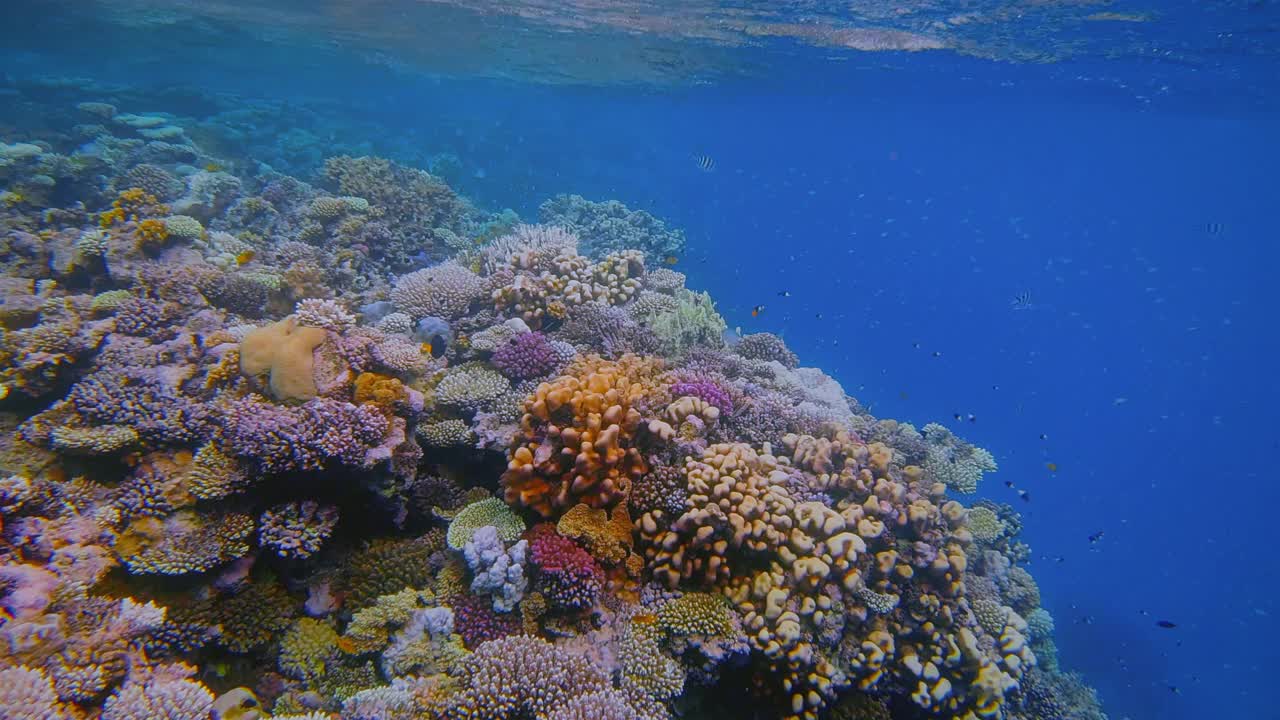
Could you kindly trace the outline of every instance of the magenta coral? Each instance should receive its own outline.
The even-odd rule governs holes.
[[[493,608],[492,600],[487,596],[465,594],[457,596],[451,601],[455,619],[455,631],[463,640],[466,647],[475,648],[485,642],[517,634],[521,631],[521,620],[517,613],[498,613]]]
[[[716,383],[709,380],[691,382],[678,382],[671,385],[670,392],[673,397],[692,396],[700,399],[716,407],[723,413],[731,413],[733,409],[733,403],[731,397],[725,389]]]
[[[603,586],[603,572],[593,557],[572,540],[560,535],[551,524],[542,524],[533,528],[528,535],[531,558],[539,569],[536,589],[542,593],[553,607],[571,610],[585,609],[593,605]]]
[[[297,407],[272,404],[259,396],[251,396],[237,401],[229,407],[224,425],[229,447],[237,455],[255,461],[263,472],[270,473],[305,470],[317,470],[337,464],[358,466],[364,464],[367,454],[379,446],[389,430],[388,420],[372,405],[357,405],[319,397]]]
[[[517,335],[496,350],[491,359],[494,366],[506,377],[516,380],[524,380],[546,376],[556,369],[559,362],[559,354],[544,334],[537,332],[529,332]]]

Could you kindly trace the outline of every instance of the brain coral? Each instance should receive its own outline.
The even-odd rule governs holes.
[[[530,508],[548,517],[582,502],[594,507],[610,507],[625,499],[633,481],[646,473],[649,467],[639,446],[643,411],[661,391],[654,379],[661,368],[653,360],[627,355],[614,362],[592,357],[577,360],[559,377],[542,385],[526,400],[523,421],[501,483],[508,502]]]

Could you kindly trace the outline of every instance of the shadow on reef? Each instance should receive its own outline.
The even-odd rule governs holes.
[[[125,111],[98,95],[71,99],[66,88],[16,96],[10,125],[0,149],[0,422],[0,605],[0,717],[133,719],[280,718],[655,720],[672,717],[1102,719],[1090,688],[1057,668],[1052,617],[1041,605],[1018,515],[1009,505],[962,501],[996,465],[992,456],[934,423],[921,428],[871,416],[829,375],[807,366],[774,334],[729,335],[712,299],[675,270],[686,238],[650,214],[569,194],[547,200],[536,225],[478,208],[433,174],[375,157],[328,156],[308,178],[285,175],[219,141],[247,122],[233,109],[206,118]]]

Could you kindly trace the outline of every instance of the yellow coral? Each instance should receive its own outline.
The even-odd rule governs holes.
[[[138,187],[132,187],[120,192],[113,204],[112,209],[101,214],[99,221],[102,228],[109,228],[118,223],[139,220],[145,215],[158,215],[167,214],[168,210],[167,206],[161,204],[155,196]]]
[[[355,379],[353,401],[358,404],[369,403],[375,405],[383,413],[389,415],[394,414],[395,406],[408,398],[408,392],[401,381],[392,377],[370,372],[363,372]]]
[[[620,563],[626,559],[634,543],[632,532],[632,522],[625,505],[619,505],[610,512],[579,503],[563,515],[557,523],[557,531],[564,536],[582,540],[590,553],[602,562],[612,565]]]

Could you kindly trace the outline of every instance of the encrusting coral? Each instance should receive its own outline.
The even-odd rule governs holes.
[[[25,201],[0,207],[7,240],[0,312],[0,460],[0,716],[16,718],[307,718],[311,720],[656,720],[723,704],[725,713],[794,719],[908,716],[968,720],[1104,719],[1091,690],[1058,667],[1052,632],[1015,509],[987,501],[962,504],[996,460],[937,423],[915,428],[869,415],[838,383],[767,332],[730,337],[710,295],[688,287],[700,278],[657,266],[678,261],[686,239],[647,213],[564,195],[542,205],[543,225],[522,225],[514,213],[485,214],[429,173],[375,157],[316,157],[317,187],[249,157],[217,158],[203,148],[213,129],[188,117],[133,114],[86,97],[74,115],[95,125],[6,145],[5,181],[21,189],[50,164],[95,169],[59,178],[37,225]]]

